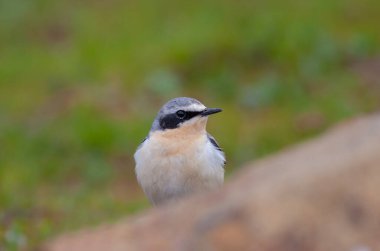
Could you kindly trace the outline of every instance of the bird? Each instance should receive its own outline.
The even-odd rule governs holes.
[[[155,118],[148,135],[138,147],[134,155],[135,163],[135,171],[138,183],[153,206],[158,206],[173,201],[177,201],[192,194],[201,193],[218,189],[223,185],[224,179],[224,169],[226,162],[225,154],[219,146],[216,140],[206,130],[208,116],[221,112],[221,108],[208,108],[199,101],[193,98],[185,97],[177,97],[164,104]]]

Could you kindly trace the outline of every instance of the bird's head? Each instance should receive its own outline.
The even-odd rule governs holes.
[[[204,132],[206,127],[207,121],[207,116],[223,111],[218,108],[208,108],[196,99],[185,97],[180,97],[171,100],[166,103],[160,110],[152,125],[151,132],[160,131],[167,131],[176,132],[174,131]]]

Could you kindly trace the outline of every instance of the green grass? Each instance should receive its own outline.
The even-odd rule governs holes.
[[[277,151],[289,145],[318,134],[336,122],[353,116],[378,110],[380,106],[380,83],[368,84],[355,72],[355,65],[370,58],[378,57],[380,48],[380,4],[375,0],[355,1],[351,0],[321,1],[200,1],[94,1],[0,0],[0,250],[33,249],[46,239],[59,233],[118,219],[149,207],[134,178],[133,152],[146,134],[159,107],[167,100],[176,96],[194,96],[210,106],[223,108],[224,112],[209,120],[209,130],[218,140],[228,157],[227,173],[233,173],[243,163]]]

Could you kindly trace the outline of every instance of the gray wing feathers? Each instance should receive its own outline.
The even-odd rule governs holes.
[[[214,145],[217,150],[222,151],[222,150],[216,141],[214,137],[209,134],[207,134],[209,141]]]
[[[137,148],[137,150],[141,148],[144,143],[148,138],[150,136],[148,136],[145,138],[144,139],[139,145]]]
[[[223,152],[223,150],[221,148],[218,144],[214,137],[208,133],[207,132],[207,136],[209,140],[215,148],[219,151]],[[225,166],[226,162],[226,160],[224,163]]]

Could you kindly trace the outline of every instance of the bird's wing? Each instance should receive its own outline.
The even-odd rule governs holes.
[[[137,150],[141,148],[144,143],[148,138],[148,137],[149,136],[145,137],[143,141],[141,142],[137,148]]]
[[[216,149],[224,154],[223,150],[221,148],[218,144],[214,137],[208,133],[207,132],[207,136],[209,140]],[[224,161],[224,166],[226,163],[226,161]]]
[[[222,151],[222,150],[213,136],[209,134],[207,134],[209,141],[214,145],[217,150]]]

